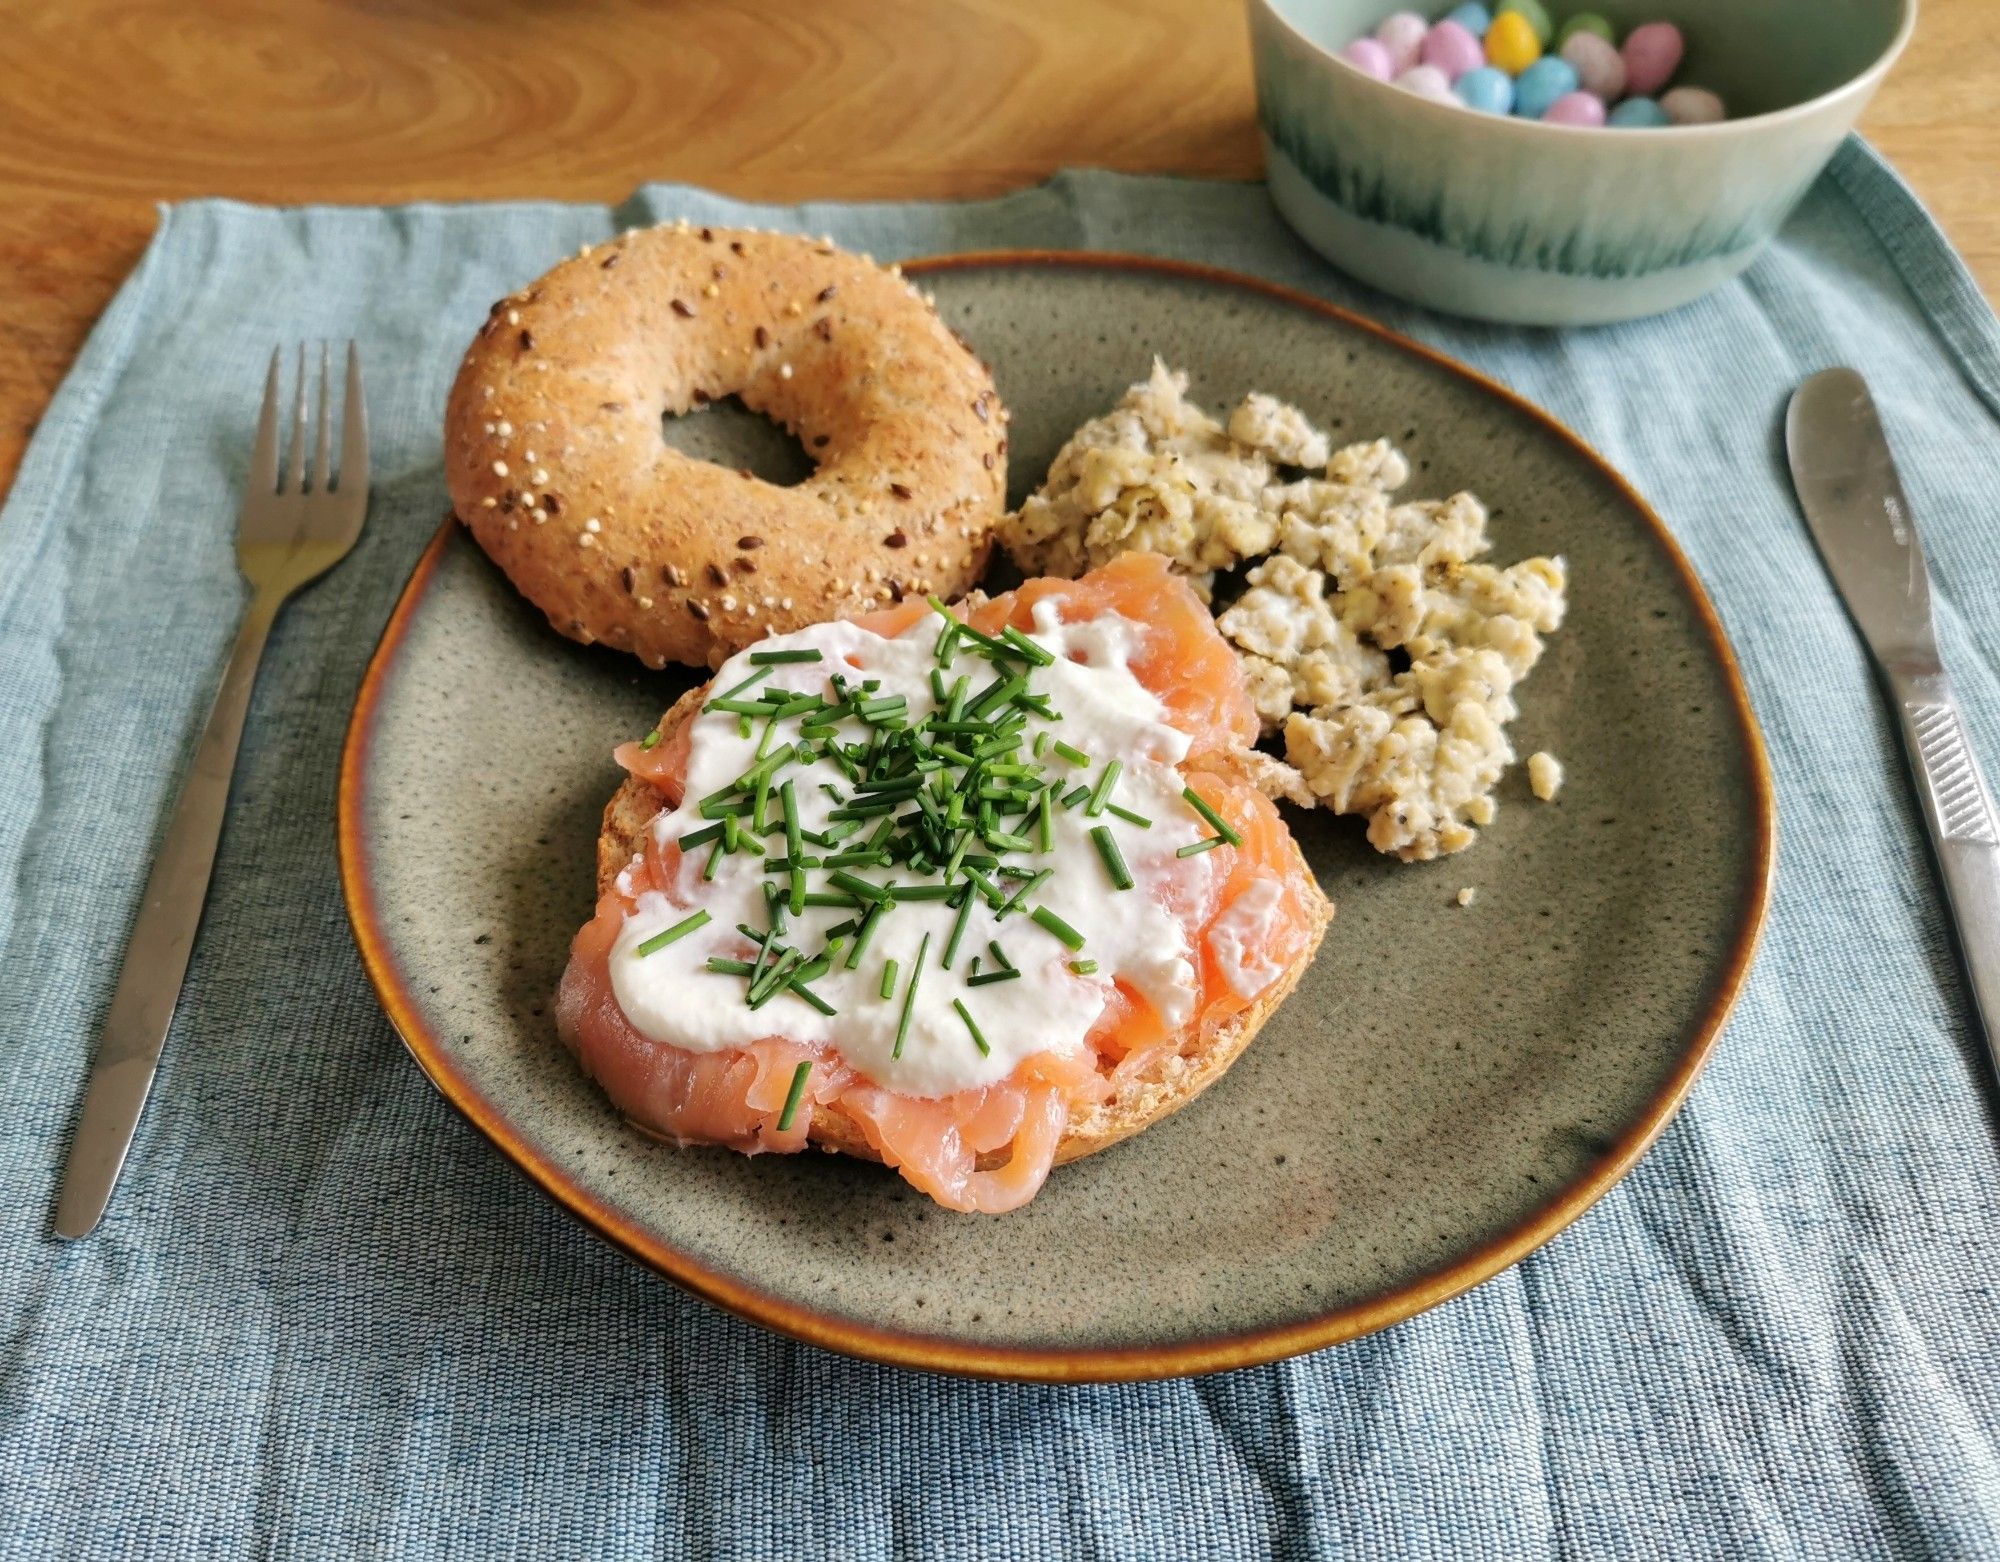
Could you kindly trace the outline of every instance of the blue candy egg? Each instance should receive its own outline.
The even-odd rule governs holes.
[[[1455,22],[1466,29],[1476,39],[1483,39],[1492,22],[1492,14],[1488,7],[1473,0],[1469,0],[1448,13],[1444,19]]]
[[[1493,66],[1483,66],[1464,73],[1453,86],[1456,94],[1468,107],[1481,112],[1503,115],[1510,113],[1514,99],[1514,81],[1505,71]]]
[[[1524,118],[1540,119],[1555,101],[1579,87],[1577,70],[1567,61],[1559,57],[1545,55],[1529,66],[1516,80],[1513,113]]]
[[[1620,128],[1663,128],[1671,122],[1668,114],[1654,98],[1643,96],[1626,98],[1610,109],[1606,122],[1610,126]]]

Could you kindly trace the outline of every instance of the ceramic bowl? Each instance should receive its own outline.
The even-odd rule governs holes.
[[[1717,90],[1738,117],[1713,125],[1656,129],[1581,129],[1478,113],[1373,79],[1335,52],[1411,0],[1248,0],[1258,105],[1272,199],[1302,238],[1342,269],[1388,293],[1453,314],[1528,325],[1587,325],[1652,315],[1691,300],[1747,268],[1825,165],[1904,46],[1914,24],[1915,0],[1591,0],[1553,11],[1596,10],[1625,31],[1663,17],[1683,27],[1689,52],[1674,80]],[[1433,0],[1422,12],[1444,14],[1445,0]]]

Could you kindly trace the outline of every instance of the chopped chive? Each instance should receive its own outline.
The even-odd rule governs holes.
[[[734,820],[726,819],[699,828],[680,837],[675,844],[684,852],[717,839],[726,837],[725,825]]]
[[[955,921],[943,954],[942,964],[948,969],[955,959],[969,919],[972,903],[972,895],[968,892],[962,892]]]
[[[761,978],[761,985],[753,985],[748,996],[749,1007],[754,1010],[760,1008],[785,986],[793,969],[802,963],[804,957],[799,949],[788,949],[767,967]]]
[[[685,936],[708,924],[712,918],[707,910],[698,910],[692,914],[639,944],[635,950],[635,956],[644,957],[670,945]]]
[[[876,903],[869,908],[862,919],[853,944],[844,963],[847,969],[853,969],[857,967],[886,911],[886,903]]]
[[[1018,676],[1002,678],[986,689],[969,707],[969,714],[975,718],[985,717],[1010,701],[1014,695],[1025,690],[1026,680]]]
[[[906,1041],[913,1009],[930,943],[931,935],[927,931],[921,940],[919,953],[911,973],[911,979],[905,991],[895,1040],[892,1050],[892,1058],[899,1058]]]
[[[799,977],[795,975],[786,982],[787,989],[824,1015],[831,1016],[838,1014],[838,1009],[815,992]]]
[[[979,987],[1020,978],[1021,974],[1017,969],[1003,969],[978,974],[968,975],[965,980],[966,987]]]
[[[717,956],[709,959],[706,963],[706,969],[714,973],[747,976],[755,970],[751,962]]]
[[[656,727],[645,735],[640,742],[641,751],[649,751],[659,744],[662,738],[660,730]]]
[[[1187,858],[1195,856],[1226,843],[1222,836],[1211,836],[1185,846],[1177,850],[1176,857]]]
[[[801,915],[805,909],[806,883],[804,868],[795,866],[789,869],[788,904],[792,915]]]
[[[1065,742],[1058,740],[1050,745],[1057,755],[1075,765],[1088,766],[1092,761],[1087,753]]]
[[[1114,887],[1119,890],[1129,890],[1134,887],[1134,882],[1120,850],[1108,826],[1099,825],[1091,829],[1089,833]]]
[[[990,1055],[991,1048],[962,1001],[954,998],[953,1006],[970,1033],[975,1045],[982,1056]]]
[[[1012,625],[1006,625],[1001,632],[1001,638],[1032,664],[1038,666],[1048,666],[1054,662],[1056,656],[1046,648],[1033,640]]]
[[[1232,846],[1242,846],[1241,834],[1191,786],[1184,788],[1183,797],[1217,832],[1220,837]]]
[[[719,711],[749,717],[762,717],[772,714],[772,707],[766,703],[719,697],[704,707],[704,711]]]
[[[912,901],[940,901],[949,899],[954,892],[953,887],[944,883],[895,886],[888,890],[889,899],[897,902]]]
[[[1050,734],[1044,730],[1036,733],[1032,746],[1032,753],[1035,759],[1039,760],[1044,758],[1050,739]]]
[[[1051,799],[1054,788],[1044,788],[1039,794],[1036,806],[1036,843],[1038,851],[1048,854],[1053,848],[1053,819]]]
[[[1017,886],[1011,895],[996,909],[996,920],[1003,918],[1019,907],[1026,896],[1036,890],[1053,876],[1053,869],[1043,869],[1031,875]]]
[[[841,868],[826,875],[828,883],[861,899],[874,903],[879,903],[890,899],[887,887],[867,882]]]
[[[899,963],[894,957],[885,959],[879,990],[881,998],[886,1000],[892,997],[896,988],[899,969]]]
[[[1061,805],[1066,809],[1072,809],[1079,803],[1089,797],[1091,788],[1084,785],[1079,785],[1060,799]]]
[[[737,724],[740,738],[747,739],[750,735],[752,728],[752,718],[747,715],[739,715]]]
[[[1080,959],[1069,962],[1069,969],[1077,975],[1084,976],[1095,974],[1098,969],[1098,962],[1093,959]]]
[[[1012,971],[1016,968],[1011,960],[997,941],[989,941],[987,948],[997,966],[1004,970]]]
[[[795,782],[788,778],[780,786],[780,806],[786,837],[788,857],[795,859],[802,855],[802,844],[797,806]]]
[[[780,649],[750,653],[749,659],[752,665],[765,666],[771,665],[820,662],[823,658],[821,652],[815,649]]]
[[[722,694],[720,698],[734,698],[750,688],[770,675],[770,669],[766,667],[755,671],[749,676]]]
[[[780,1132],[789,1130],[793,1124],[813,1063],[808,1060],[800,1063],[795,1070],[777,1126]]]
[[[1031,914],[1031,920],[1055,937],[1074,953],[1085,945],[1085,938],[1058,915],[1045,906],[1036,906]]]
[[[1106,811],[1116,817],[1142,828],[1150,828],[1153,821],[1139,814],[1114,803],[1106,804]]]
[[[726,853],[726,843],[718,840],[711,848],[702,872],[703,882],[712,882],[718,869],[720,860]]]
[[[1010,850],[1025,851],[1033,849],[1035,844],[1030,838],[1011,832],[997,830],[988,833],[985,837],[989,845]]]
[[[1112,789],[1122,770],[1122,762],[1115,758],[1107,761],[1095,785],[1090,792],[1085,810],[1088,816],[1097,817],[1103,813],[1108,803]]]

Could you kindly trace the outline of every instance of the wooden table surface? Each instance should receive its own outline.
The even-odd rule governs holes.
[[[154,202],[216,193],[277,204],[539,196],[615,200],[646,179],[686,180],[754,199],[980,196],[1033,181],[1066,164],[1242,177],[1258,170],[1246,33],[1239,0],[517,0],[16,0],[0,67],[0,485],[10,484],[23,445],[92,322],[139,255],[154,225]],[[2000,279],[2000,0],[1924,0],[1915,39],[1862,124],[1939,215],[1992,298]]]

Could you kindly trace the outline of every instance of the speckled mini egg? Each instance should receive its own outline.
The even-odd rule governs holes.
[[[1530,23],[1517,13],[1508,12],[1497,15],[1484,40],[1485,55],[1489,63],[1511,76],[1517,76],[1542,55],[1541,45]]]
[[[1514,82],[1509,74],[1496,66],[1485,65],[1465,73],[1454,85],[1454,92],[1464,104],[1477,111],[1500,115],[1510,114],[1514,97]]]
[[[1656,100],[1645,96],[1627,97],[1608,111],[1607,124],[1615,128],[1658,128],[1670,124],[1667,114]]]
[[[1603,101],[1589,92],[1580,90],[1570,92],[1555,100],[1541,116],[1545,123],[1587,128],[1601,127],[1606,123],[1607,111]]]
[[[1386,17],[1374,30],[1373,37],[1388,51],[1395,73],[1400,74],[1418,62],[1420,51],[1430,27],[1424,18],[1411,11],[1401,11]]]
[[[1516,82],[1514,112],[1518,117],[1540,119],[1558,99],[1579,89],[1578,74],[1569,63],[1556,56],[1544,56],[1522,72]]]
[[[1551,40],[1554,27],[1549,14],[1539,0],[1502,0],[1495,11],[1495,18],[1504,15],[1517,15],[1529,24],[1539,46],[1545,49]]]
[[[1672,123],[1679,125],[1696,125],[1720,122],[1727,117],[1723,100],[1712,91],[1694,86],[1679,86],[1666,91],[1659,99],[1660,106]]]
[[[1678,67],[1684,54],[1684,41],[1678,28],[1668,22],[1652,22],[1638,27],[1628,36],[1621,51],[1626,70],[1628,92],[1635,96],[1651,96],[1664,87]]]
[[[1461,103],[1452,90],[1452,81],[1443,70],[1434,65],[1418,64],[1396,76],[1394,84],[1419,95],[1456,106]]]
[[[1626,69],[1621,54],[1611,43],[1591,32],[1575,33],[1560,46],[1559,56],[1575,70],[1581,87],[1607,103],[1615,101],[1624,94],[1626,83]]]
[[[1340,51],[1340,57],[1366,74],[1385,82],[1391,80],[1395,73],[1393,62],[1386,48],[1374,38],[1362,38],[1345,45]]]
[[[1431,29],[1423,44],[1422,63],[1440,70],[1451,82],[1455,82],[1467,72],[1487,64],[1485,54],[1478,39],[1466,28],[1447,18]]]

